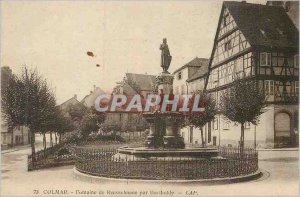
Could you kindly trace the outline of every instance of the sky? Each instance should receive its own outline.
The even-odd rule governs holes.
[[[167,38],[172,60],[169,72],[172,72],[196,57],[209,58],[212,48],[222,4],[222,1],[145,1],[141,2],[133,1],[122,2],[117,1],[1,1],[1,66],[9,66],[15,74],[19,74],[24,66],[37,70],[48,82],[55,91],[58,104],[67,100],[77,94],[79,101],[92,90],[95,85],[106,91],[111,91],[118,81],[122,80],[126,72],[157,75],[163,71],[160,65],[160,52],[159,48],[163,38]],[[86,51],[92,51],[96,57],[89,57]]]

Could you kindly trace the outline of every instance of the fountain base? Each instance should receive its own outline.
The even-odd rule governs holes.
[[[119,160],[117,159],[126,160],[134,160],[155,159],[176,159],[177,158],[182,160],[183,159],[187,159],[204,158],[202,159],[217,158],[219,155],[219,151],[215,148],[209,148],[195,147],[180,149],[164,149],[141,147],[122,147],[118,149],[118,153],[113,156],[114,159]]]

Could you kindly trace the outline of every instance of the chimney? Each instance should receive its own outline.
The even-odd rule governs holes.
[[[74,98],[77,99],[77,94],[74,94]]]

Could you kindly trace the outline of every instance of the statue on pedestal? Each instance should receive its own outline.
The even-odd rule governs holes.
[[[164,37],[163,42],[160,46],[161,54],[161,66],[163,69],[163,73],[168,73],[168,69],[170,65],[172,59],[172,55],[171,57],[170,53],[167,43],[167,39],[165,38]]]

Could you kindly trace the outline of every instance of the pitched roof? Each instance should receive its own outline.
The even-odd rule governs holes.
[[[156,76],[154,75],[142,74],[130,73],[126,73],[126,76],[127,80],[130,80],[134,82],[138,85],[141,90],[148,90],[148,91],[152,90],[152,86],[156,83]]]
[[[193,75],[189,77],[186,81],[189,82],[205,76],[206,76],[206,75],[208,72],[209,59],[206,59],[206,61],[203,61],[202,66],[199,67]]]
[[[72,97],[66,101],[65,101],[62,103],[58,105],[61,106],[61,107],[65,105],[68,105],[69,103],[73,104],[77,104],[80,103],[75,96]]]
[[[80,102],[84,105],[89,108],[92,106],[94,106],[94,103],[97,97],[102,94],[106,94],[105,93],[100,87],[95,87],[95,89],[94,90],[90,92],[90,94],[85,96]]]
[[[262,5],[260,4],[254,4],[239,2],[225,1],[223,6],[227,7],[230,13],[234,19],[237,25],[252,46],[293,47],[298,47],[299,37],[299,33],[297,29],[285,11],[283,7]]]
[[[208,64],[208,59],[204,58],[200,58],[196,57],[195,58],[181,67],[175,70],[173,73],[174,74],[187,67],[202,67],[204,65]]]

